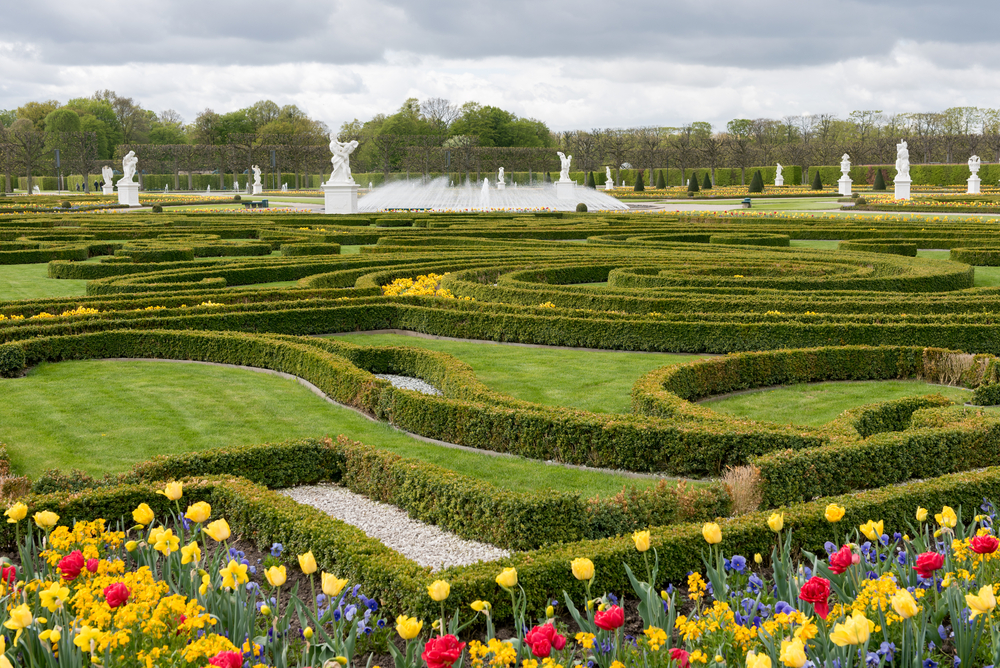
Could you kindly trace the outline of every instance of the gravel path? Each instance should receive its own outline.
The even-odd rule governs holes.
[[[332,483],[324,483],[313,486],[302,486],[278,491],[300,503],[312,506],[335,518],[357,527],[395,551],[423,566],[438,570],[452,566],[473,564],[482,561],[492,561],[510,556],[510,552],[488,544],[466,540],[432,525],[410,518],[406,512],[394,506],[374,501]]]
[[[377,377],[389,381],[393,386],[397,388],[416,391],[426,394],[440,396],[442,392],[428,383],[420,379],[406,376],[387,374],[373,374]]]

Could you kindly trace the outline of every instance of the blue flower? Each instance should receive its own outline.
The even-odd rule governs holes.
[[[733,570],[739,573],[743,573],[746,567],[746,558],[740,555],[736,555],[732,557],[731,563]]]
[[[776,614],[789,614],[795,611],[796,609],[788,603],[780,600],[775,603],[774,609]]]
[[[824,548],[829,555],[831,555],[838,551],[837,546],[832,542],[828,541],[824,543]]]
[[[618,605],[619,601],[617,597],[612,593],[608,593],[606,594],[607,598],[612,605]]]
[[[897,555],[897,563],[902,566],[905,566],[907,563],[907,556],[906,552],[902,551]]]
[[[280,557],[284,549],[281,543],[276,542],[272,544],[270,552],[271,556],[276,558]]]
[[[747,590],[752,593],[758,592],[763,587],[764,583],[756,574],[751,574],[748,581]]]
[[[938,663],[929,658],[924,660],[923,664],[923,668],[938,668]]]
[[[883,534],[879,539],[883,546],[888,546],[889,542],[889,537],[887,534]]]

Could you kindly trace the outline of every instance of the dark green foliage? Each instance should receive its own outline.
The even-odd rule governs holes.
[[[790,247],[790,239],[789,235],[746,232],[739,233],[719,233],[711,235],[708,243],[715,244],[742,245],[750,245],[772,247]]]
[[[971,400],[972,404],[980,406],[991,406],[1000,405],[1000,383],[990,383],[981,385],[974,390]]]
[[[552,183],[552,180],[550,172],[546,171],[544,175],[544,183]]]
[[[641,169],[637,174],[635,183],[634,188],[634,192],[644,192],[645,189],[643,181],[643,172]]]
[[[315,243],[311,244],[305,243],[293,243],[291,244],[282,244],[280,248],[282,255],[288,257],[293,257],[315,255],[335,255],[339,254],[341,248],[340,244],[330,243]]]
[[[841,241],[838,245],[839,250],[892,254],[912,257],[916,257],[918,249],[916,243],[899,243],[890,241],[872,240],[858,240],[854,241]]]
[[[14,377],[20,375],[24,370],[26,363],[26,359],[23,347],[16,344],[7,343],[5,344],[0,344],[0,377]]]
[[[657,170],[657,178],[655,186],[658,189],[663,189],[667,188],[666,183],[664,176],[663,170]]]
[[[713,185],[708,172],[706,172],[701,186],[703,190],[708,190],[712,189]]]
[[[763,177],[762,179],[761,170],[756,170],[751,180],[750,184],[748,188],[748,192],[753,193],[758,193],[763,192],[764,188]]]
[[[576,212],[585,213],[589,210],[586,204],[581,202],[576,205]]]
[[[69,209],[72,207],[71,203],[67,200],[65,200],[61,202],[60,206],[64,209]]]
[[[692,173],[687,186],[687,191],[693,193],[699,192],[700,188],[699,189],[698,179],[696,173]]]
[[[811,187],[813,191],[814,190],[819,191],[823,189],[822,178],[821,180],[820,172],[818,169],[814,171],[814,176]]]
[[[157,203],[152,206],[152,212],[155,213],[162,213],[163,211],[163,207],[161,204]]]
[[[876,170],[876,174],[873,186],[873,191],[886,191],[887,189],[885,180],[883,175],[883,171],[880,167]]]
[[[587,173],[585,184],[587,188],[588,187],[592,189],[596,189],[596,184],[593,172],[591,171]]]
[[[237,202],[241,201],[241,196],[237,194],[233,196],[233,200]]]

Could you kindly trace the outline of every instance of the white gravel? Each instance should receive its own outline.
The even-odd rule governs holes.
[[[420,379],[406,376],[387,374],[374,374],[376,377],[387,380],[395,387],[402,389],[417,391],[426,394],[440,396],[442,392],[428,383]]]
[[[338,485],[330,483],[322,483],[314,486],[302,486],[278,491],[300,503],[312,506],[335,518],[359,528],[367,534],[420,565],[436,570],[453,566],[474,564],[480,561],[494,561],[510,556],[510,552],[491,545],[463,539],[438,527],[410,518],[405,511],[391,505],[373,501]]]

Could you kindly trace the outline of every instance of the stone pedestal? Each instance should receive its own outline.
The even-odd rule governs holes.
[[[505,186],[506,187],[504,182],[497,182],[496,186],[497,190],[505,190]]]
[[[139,183],[123,183],[119,182],[117,185],[118,193],[118,200],[120,204],[126,205],[132,207],[136,207],[140,206],[138,193]]]
[[[852,193],[852,179],[846,175],[841,177],[838,181],[839,188],[839,192],[842,196],[846,197],[850,197]]]
[[[253,186],[252,194],[254,195],[258,195],[262,194],[263,189],[262,184],[258,184],[254,183]]]
[[[894,182],[894,199],[900,200],[898,199],[909,200],[910,198],[910,191],[911,179],[902,179],[896,178]]]
[[[981,181],[978,176],[970,176],[967,181],[968,186],[967,190],[967,194],[980,194],[980,189]]]
[[[114,187],[115,187],[113,183],[105,183],[102,188],[103,194],[106,195],[110,195],[114,194]]]
[[[325,196],[325,214],[345,214],[358,213],[358,190],[359,186],[353,182],[342,182],[338,183],[326,183],[321,186]]]
[[[782,186],[784,185],[783,176],[776,176],[774,185],[777,186]]]
[[[613,190],[615,187],[613,181],[607,181],[604,186],[605,191],[606,190]]]
[[[560,180],[555,183],[557,198],[561,200],[571,200],[575,198],[576,183],[572,181],[562,181]]]

